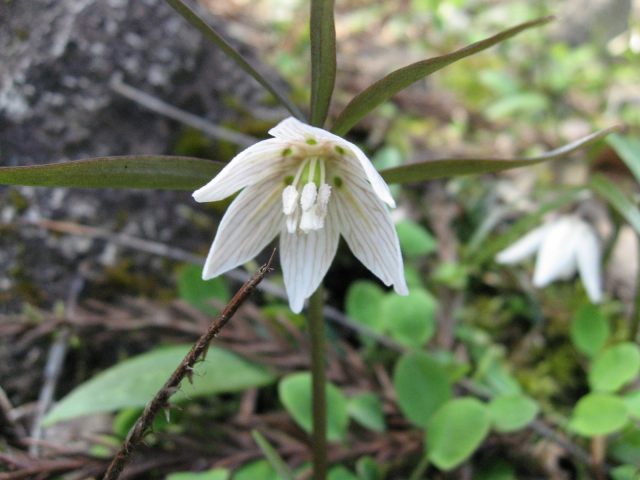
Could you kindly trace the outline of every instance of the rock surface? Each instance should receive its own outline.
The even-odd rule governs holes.
[[[0,2],[0,136],[0,166],[37,164],[99,156],[146,153],[170,153],[183,131],[181,126],[141,107],[115,93],[108,84],[114,74],[120,75],[124,82],[176,106],[214,122],[231,121],[242,116],[227,105],[234,104],[246,110],[258,107],[268,98],[261,87],[161,0],[11,0]],[[80,256],[95,258],[109,256],[114,261],[113,246],[76,237],[55,237],[41,230],[21,227],[18,221],[26,219],[51,218],[93,225],[164,241],[189,241],[188,247],[207,241],[207,235],[191,233],[183,205],[193,204],[188,193],[161,192],[85,191],[58,189],[0,187],[0,311],[14,309],[23,298],[47,303],[65,297],[68,281],[77,268]],[[241,52],[254,61],[251,49],[240,45]],[[224,32],[224,26],[210,18],[218,30]]]

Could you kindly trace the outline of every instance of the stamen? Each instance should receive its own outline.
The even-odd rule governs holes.
[[[286,215],[290,215],[294,213],[296,209],[297,205],[297,201],[299,197],[298,191],[296,189],[294,185],[289,185],[283,190],[282,194],[283,212]]]
[[[313,205],[315,204],[317,196],[317,188],[314,182],[309,182],[303,188],[300,200],[300,204],[304,212],[305,211],[310,210]]]

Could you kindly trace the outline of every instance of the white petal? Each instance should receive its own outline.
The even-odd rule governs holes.
[[[389,188],[387,184],[368,158],[360,148],[354,144],[345,140],[340,137],[333,135],[335,137],[334,141],[344,148],[352,153],[355,157],[356,162],[370,183],[375,194],[384,202],[392,208],[396,206],[395,201],[392,196]],[[346,161],[353,160],[348,155],[344,157]]]
[[[285,227],[280,236],[280,256],[285,286],[289,299],[290,309],[297,314],[302,310],[305,300],[317,289],[325,275],[336,253],[339,237],[339,232],[337,226],[337,219],[329,214],[326,219],[324,228],[304,233],[290,234]]]
[[[320,141],[330,142],[346,150],[350,155],[345,155],[345,161],[352,160],[359,171],[363,173],[371,184],[374,191],[379,198],[390,206],[395,208],[395,203],[388,186],[384,180],[361,149],[353,143],[347,141],[342,138],[323,129],[305,124],[292,117],[289,117],[270,130],[269,134],[283,141],[306,141],[311,138]]]
[[[247,186],[266,179],[276,174],[283,174],[289,164],[283,156],[283,152],[289,145],[277,139],[269,139],[257,143],[239,153],[207,184],[193,193],[194,199],[199,202],[210,202],[224,199],[241,189]]]
[[[578,268],[582,282],[592,303],[601,303],[603,295],[602,288],[601,265],[601,254],[598,239],[595,233],[589,225],[585,224],[582,233],[577,245],[577,262]]]
[[[549,225],[544,225],[531,231],[505,249],[499,252],[496,256],[496,262],[503,264],[514,264],[526,259],[535,253],[541,245],[542,241],[548,230]]]
[[[231,204],[228,208],[218,228],[216,236],[205,263],[202,276],[205,280],[215,277],[247,261],[255,256],[275,237],[282,227],[284,220],[280,203],[281,199],[280,180],[269,181],[245,188]]]
[[[576,242],[578,238],[575,234],[575,225],[571,218],[563,218],[550,225],[547,233],[544,237],[537,256],[533,282],[534,286],[538,287],[542,287],[546,286],[556,279],[565,279],[574,274],[576,270]]]
[[[340,138],[323,129],[306,124],[292,117],[283,120],[276,126],[269,130],[269,134],[278,139],[289,142],[294,141],[301,142],[305,142],[309,139],[313,139],[318,140],[322,139],[327,140],[332,140],[335,138],[341,139]]]
[[[342,186],[333,190],[333,200],[329,205],[330,209],[327,217],[332,215],[332,207],[337,212],[340,230],[353,254],[373,273],[386,285],[393,285],[396,292],[402,295],[408,294],[408,290],[404,276],[403,263],[397,233],[387,208],[372,190],[370,185],[364,180],[357,177],[345,177]]]

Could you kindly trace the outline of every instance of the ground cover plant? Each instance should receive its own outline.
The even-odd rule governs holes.
[[[326,0],[245,3],[209,7],[245,35],[247,40],[286,79],[287,91],[189,2],[167,0],[177,19],[192,26],[266,91],[265,101],[276,113],[273,118],[238,106],[238,123],[217,126],[136,89],[116,76],[107,80],[118,94],[183,124],[172,155],[129,155],[0,168],[0,182],[14,203],[36,188],[172,190],[185,193],[178,210],[202,242],[193,248],[188,235],[158,238],[57,219],[6,219],[4,228],[37,228],[53,237],[79,237],[113,246],[136,258],[102,269],[80,257],[66,298],[27,302],[0,317],[2,367],[0,379],[0,478],[340,479],[507,478],[637,478],[640,473],[639,443],[640,301],[638,282],[640,215],[636,199],[640,173],[635,56],[638,49],[637,7],[610,6],[610,18],[625,17],[624,26],[579,33],[571,24],[572,15],[545,4],[438,1],[402,2],[402,6],[363,2],[336,5]]]

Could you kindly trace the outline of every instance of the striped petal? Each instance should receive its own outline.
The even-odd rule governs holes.
[[[578,238],[575,234],[575,222],[570,218],[563,218],[551,224],[548,231],[543,240],[537,256],[533,282],[534,286],[539,287],[545,287],[553,281],[557,279],[567,279],[576,272],[576,246]]]
[[[289,167],[288,162],[283,157],[283,152],[287,147],[287,143],[277,139],[269,139],[257,143],[239,153],[208,183],[193,193],[194,199],[199,202],[209,202],[218,201],[226,198],[245,187],[278,175],[284,175],[284,171]]]
[[[544,238],[548,231],[549,225],[544,225],[531,231],[505,249],[499,252],[496,256],[496,262],[503,264],[512,264],[517,263],[533,255],[539,248]]]
[[[388,186],[369,159],[359,147],[348,141],[323,129],[311,126],[303,123],[293,117],[289,117],[270,130],[269,134],[283,141],[293,141],[304,142],[311,138],[317,141],[327,141],[346,150],[343,159],[352,166],[356,168],[358,172],[358,176],[364,174],[371,185],[375,193],[380,199],[391,207],[395,207],[395,202]]]
[[[344,237],[354,255],[387,286],[393,285],[395,292],[401,295],[409,294],[404,275],[403,264],[398,237],[390,215],[386,207],[363,178],[352,176],[345,176],[341,187],[335,189],[335,201],[339,222],[340,232]]]
[[[289,300],[290,307],[293,312],[298,313],[302,310],[305,300],[317,289],[325,275],[336,253],[339,239],[339,231],[337,227],[337,218],[331,201],[325,223],[324,228],[306,233],[289,233],[286,228],[282,229],[280,236],[280,256],[285,286]]]
[[[583,223],[578,244],[576,253],[578,270],[583,284],[590,299],[593,303],[601,303],[603,295],[602,288],[601,263],[601,254],[598,239],[595,233],[589,225]]]
[[[284,220],[281,204],[282,181],[278,178],[245,188],[231,204],[228,208],[218,228],[216,236],[205,263],[203,271],[203,280],[211,279],[255,257],[278,233],[282,227]]]

